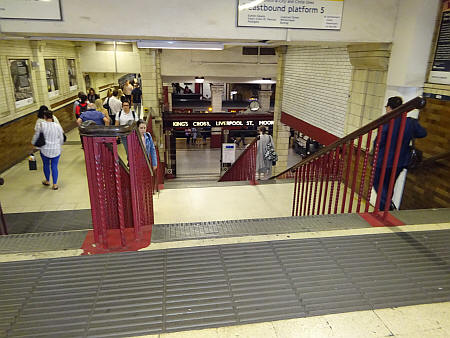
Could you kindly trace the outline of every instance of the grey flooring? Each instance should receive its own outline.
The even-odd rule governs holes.
[[[339,215],[329,215],[296,217],[270,218],[216,221],[172,224],[154,224],[152,231],[152,242],[161,242],[181,240],[224,237],[257,235],[276,234],[330,230],[372,227],[357,214],[341,214]]]
[[[45,232],[51,232],[77,230],[92,229],[92,224],[91,209],[82,209],[80,210],[73,210],[53,211],[37,212],[17,213],[5,214],[6,223],[7,223],[8,234],[36,233]]]
[[[4,263],[0,264],[0,336],[13,337],[120,337],[213,327],[353,311],[446,301],[450,301],[450,230],[383,234],[239,244],[52,259]]]
[[[43,232],[39,233],[20,234],[4,236],[0,236],[0,254],[5,253],[14,253],[37,252],[57,250],[80,249],[86,237],[88,230],[83,230],[81,231]]]

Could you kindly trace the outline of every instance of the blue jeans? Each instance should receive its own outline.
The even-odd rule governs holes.
[[[52,176],[53,182],[53,184],[57,184],[58,176],[58,164],[60,157],[60,155],[56,157],[52,158],[49,158],[40,153],[42,159],[43,165],[43,169],[46,180],[49,181],[50,179],[50,167],[51,169]]]

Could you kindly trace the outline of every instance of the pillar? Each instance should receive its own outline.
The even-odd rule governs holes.
[[[212,112],[222,112],[222,102],[224,90],[224,86],[221,82],[220,84],[211,84],[211,96],[212,108]]]
[[[383,112],[385,91],[386,91],[386,80],[390,54],[391,44],[387,43],[372,43],[368,44],[360,44],[348,46],[348,50],[350,61],[353,67],[352,74],[352,82],[350,91],[349,108],[346,118],[345,133],[348,134],[358,129],[381,116]]]
[[[79,46],[75,46],[76,54],[75,62],[77,75],[77,82],[78,90],[74,92],[76,96],[78,92],[81,91],[87,94],[86,85],[85,83],[83,74],[81,70],[81,66],[80,57],[82,47],[80,44]]]
[[[405,102],[423,94],[423,86],[426,79],[429,59],[432,48],[433,35],[435,26],[435,22],[442,3],[440,0],[400,0],[399,3],[396,26],[394,33],[392,52],[389,64],[389,69],[387,77],[387,89],[385,95],[385,102],[389,96],[402,96]],[[412,114],[418,115],[417,111]]]
[[[50,101],[48,95],[46,75],[44,58],[43,56],[46,45],[46,41],[30,41],[33,57],[32,62],[35,66],[30,65],[34,71],[34,75],[36,79],[37,92],[35,94],[35,102],[39,102],[41,105],[45,105],[50,108]]]
[[[271,84],[261,84],[260,86],[260,90],[258,93],[258,99],[260,106],[260,110],[263,112],[268,112],[270,109],[270,100],[272,93],[271,88]]]
[[[284,75],[285,59],[287,47],[283,46],[277,48],[278,61],[277,76],[275,99],[274,114],[273,137],[275,144],[275,149],[278,155],[278,161],[276,165],[273,169],[273,175],[276,175],[287,169],[289,145],[290,128],[281,122],[282,100],[284,81]],[[270,95],[269,97],[269,106],[270,104]]]
[[[144,109],[149,109],[149,111],[152,115],[152,128],[157,143],[160,144],[162,141],[161,132],[162,134],[162,121],[160,105],[160,97],[162,97],[162,83],[160,75],[160,54],[159,50],[153,49],[139,49],[141,70],[140,71],[142,83],[142,103]]]

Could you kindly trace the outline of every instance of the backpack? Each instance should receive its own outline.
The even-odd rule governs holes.
[[[82,104],[81,102],[79,105],[80,109],[79,110],[79,114],[80,116],[83,112],[87,111],[87,105],[88,107],[87,103]]]
[[[106,109],[107,109],[108,113],[108,115],[111,115],[110,107],[109,103],[110,97],[106,100],[108,101],[102,106]]]
[[[118,115],[118,119],[116,119],[120,121],[120,117],[123,110],[120,110],[119,114]],[[135,113],[132,109],[131,111],[133,116],[133,120],[137,120],[135,118]]]
[[[271,142],[267,144],[264,153],[264,159],[273,162],[277,162],[278,160],[278,156],[273,146],[272,138],[271,137]]]

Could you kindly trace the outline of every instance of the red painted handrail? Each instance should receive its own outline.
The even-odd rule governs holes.
[[[246,148],[240,155],[236,161],[232,165],[222,176],[219,180],[219,182],[232,181],[250,181],[251,184],[256,184],[256,165],[257,143],[257,138],[255,138]]]
[[[80,133],[83,137],[86,167],[92,214],[94,239],[97,244],[106,249],[110,247],[108,240],[108,231],[112,229],[118,229],[122,248],[126,246],[126,228],[133,228],[136,240],[140,239],[142,227],[153,224],[153,177],[150,164],[143,144],[135,125],[105,127],[94,125],[89,121],[80,126]],[[117,136],[127,136],[129,169],[119,157],[116,140]]]
[[[407,114],[410,110],[423,108],[426,102],[423,98],[417,97],[376,120],[329,145],[323,148],[311,156],[301,161],[273,178],[295,178],[292,208],[292,216],[353,212],[370,211],[383,222],[386,221],[391,202],[403,137],[407,120]],[[384,155],[381,161],[381,167],[376,174],[376,164],[380,163],[379,154],[381,135],[384,124],[388,126]],[[376,175],[380,180],[375,188],[379,192],[374,206],[370,206],[371,191]],[[386,188],[385,180],[389,180],[384,208],[380,210],[382,190]],[[393,134],[394,126],[396,119],[400,119],[397,136]],[[393,160],[388,169],[388,159],[394,149]],[[377,132],[377,136],[372,146],[373,132]],[[371,150],[373,155],[369,157]]]

